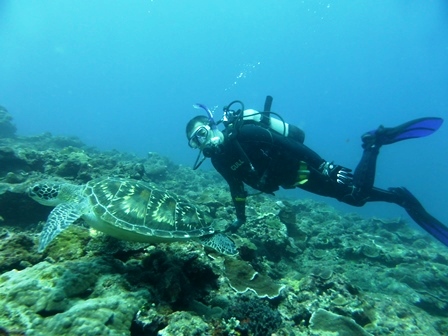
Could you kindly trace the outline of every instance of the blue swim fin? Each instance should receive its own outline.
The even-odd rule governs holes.
[[[446,226],[427,212],[421,204],[410,191],[403,187],[400,188],[390,188],[389,190],[395,194],[398,195],[401,200],[400,204],[401,204],[412,219],[421,227],[442,243],[448,247],[448,227]]]
[[[443,118],[433,117],[424,117],[426,118],[421,118],[410,121],[396,127],[388,128],[381,126],[377,129],[366,133],[362,136],[363,145],[364,149],[373,146],[380,146],[390,144],[404,140],[428,136],[439,129],[443,122]]]

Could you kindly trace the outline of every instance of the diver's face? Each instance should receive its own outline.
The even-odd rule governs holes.
[[[197,123],[194,128],[194,130],[188,138],[188,143],[191,148],[197,149],[197,148],[201,149],[206,145],[210,138],[211,134],[211,130],[210,126],[202,124],[203,123]]]

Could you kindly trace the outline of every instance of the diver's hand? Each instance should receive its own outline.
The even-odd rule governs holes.
[[[245,220],[243,219],[237,219],[231,223],[227,228],[226,231],[234,233],[245,223]]]
[[[333,181],[334,181],[339,184],[350,185],[353,181],[353,177],[352,170],[348,168],[342,167],[343,166],[333,164],[333,162],[324,162],[319,168],[322,174],[328,177]]]
[[[341,184],[348,185],[353,183],[353,174],[351,173],[352,171],[351,169],[340,166],[339,167],[338,165],[339,169],[336,175],[336,179],[337,183]]]

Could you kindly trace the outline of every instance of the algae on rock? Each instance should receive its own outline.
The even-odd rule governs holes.
[[[0,313],[0,325],[8,330],[19,331],[31,336],[62,335],[124,335],[128,334],[135,314],[149,296],[145,291],[130,293],[119,286],[119,281],[107,291],[100,291],[101,287],[104,283],[101,278],[107,277],[111,270],[105,263],[98,259],[84,262],[70,262],[53,265],[45,261],[21,271],[14,270],[0,275],[0,304],[3,308]]]

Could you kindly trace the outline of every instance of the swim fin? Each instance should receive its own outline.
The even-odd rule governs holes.
[[[427,212],[419,201],[415,197],[410,191],[403,187],[400,188],[389,188],[389,190],[398,196],[400,200],[399,204],[404,207],[404,208],[412,219],[421,227],[433,236],[442,243],[448,247],[448,227],[446,226]]]
[[[366,133],[362,136],[363,148],[368,148],[374,145],[378,147],[384,145],[390,144],[404,140],[428,136],[439,129],[443,122],[443,118],[433,117],[426,117],[413,120],[393,128],[388,128],[381,126],[377,129]]]

